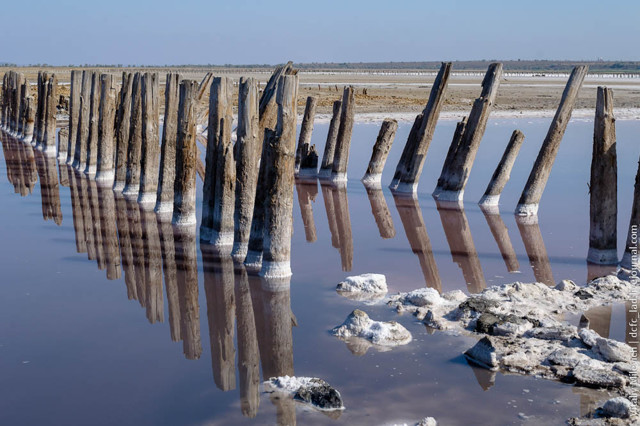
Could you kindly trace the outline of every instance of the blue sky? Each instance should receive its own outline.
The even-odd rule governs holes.
[[[180,0],[176,1],[94,0],[5,1],[2,10],[0,61],[22,64],[45,63],[56,65],[93,63],[122,64],[232,64],[279,63],[289,60],[297,62],[348,62],[489,59],[559,59],[590,60],[600,58],[612,60],[640,60],[640,0],[611,1],[571,0],[490,1],[348,0],[296,1],[280,0],[260,1],[238,0],[220,1]]]

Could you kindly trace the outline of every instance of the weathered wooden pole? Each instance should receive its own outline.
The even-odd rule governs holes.
[[[488,209],[493,206],[498,206],[501,193],[509,179],[513,165],[522,145],[524,138],[524,134],[519,130],[514,130],[509,142],[497,167],[492,177],[482,198],[480,200],[478,204]]]
[[[278,109],[278,119],[276,127],[276,139],[269,148],[272,152],[269,156],[269,169],[267,183],[267,196],[265,202],[265,237],[263,243],[263,260],[260,275],[264,277],[287,277],[291,275],[290,260],[290,251],[292,231],[293,186],[294,182],[296,122],[296,103],[298,87],[298,76],[287,75],[280,77],[278,84],[277,101]],[[348,133],[345,129],[345,140]]]
[[[415,122],[395,171],[390,187],[394,192],[405,193],[415,193],[417,188],[427,154],[444,101],[452,64],[447,62],[442,64],[433,84],[427,104]]]
[[[178,109],[176,148],[176,173],[174,185],[174,201],[172,223],[179,226],[189,226],[196,223],[195,203],[196,199],[196,157],[197,153],[196,140],[196,124],[194,108],[194,99],[198,86],[197,82],[190,80],[183,80],[180,84],[180,97]]]
[[[465,187],[468,181],[469,175],[487,125],[488,118],[495,102],[502,75],[502,63],[491,63],[482,83],[482,89],[480,97],[475,100],[464,129],[457,129],[456,135],[459,139],[454,138],[451,144],[456,146],[455,152],[453,152],[449,163],[445,163],[435,191],[432,196],[440,201],[448,201],[459,202],[463,199]]]
[[[516,208],[516,215],[524,216],[537,214],[540,200],[548,179],[563,136],[570,119],[578,94],[588,70],[585,64],[574,68],[565,88],[559,105],[529,177]]]
[[[168,73],[166,77],[164,117],[162,138],[159,177],[155,210],[158,215],[167,216],[173,211],[173,196],[176,168],[176,161],[175,163],[176,154],[177,119],[179,96],[179,91],[180,75],[176,73]]]
[[[44,132],[44,123],[45,99],[45,95],[46,85],[45,80],[47,77],[47,73],[39,70],[38,74],[36,87],[37,93],[37,98],[36,113],[34,125],[34,136],[32,145],[36,147],[36,148],[40,146]]]
[[[342,100],[338,100],[333,102],[333,112],[329,127],[328,133],[325,145],[322,162],[317,176],[322,179],[328,179],[331,175],[331,171],[332,171],[338,132],[340,126],[342,107]]]
[[[115,142],[114,133],[115,108],[116,100],[116,89],[114,86],[114,79],[113,75],[103,74],[100,77],[101,88],[100,93],[99,124],[98,127],[98,147],[96,181],[104,185],[112,185],[115,175],[114,168],[114,146]]]
[[[56,156],[56,118],[58,97],[57,92],[58,81],[56,75],[52,74],[48,78],[45,85],[47,86],[45,104],[44,134],[42,144],[44,154],[50,156]]]
[[[354,123],[355,107],[355,96],[353,86],[349,86],[344,88],[340,124],[338,131],[333,164],[331,178],[332,182],[337,183],[346,183],[347,179],[347,170],[349,157],[351,138]]]
[[[90,92],[91,88],[92,72],[88,70],[84,70],[82,74],[82,84],[80,96],[80,103],[77,134],[76,139],[76,149],[74,155],[73,167],[77,170],[83,170],[86,166],[87,145],[88,141],[90,122],[89,112],[90,108]]]
[[[116,139],[115,166],[114,190],[119,192],[123,190],[126,184],[127,158],[130,131],[133,85],[133,73],[123,73],[122,78],[122,85],[118,110],[116,118],[116,126],[115,135]]]
[[[34,128],[35,114],[35,109],[36,103],[33,96],[27,97],[25,126],[24,135],[24,141],[30,144],[33,139]]]
[[[259,105],[259,137],[263,137],[265,129],[275,129],[277,118],[277,114],[276,97],[278,84],[282,75],[292,75],[297,73],[297,70],[294,70],[292,66],[292,62],[287,62],[289,63],[277,67],[269,79],[261,95]]]
[[[216,119],[218,124],[217,137],[212,140],[216,143],[216,161],[214,185],[214,206],[213,210],[211,243],[217,247],[224,254],[231,254],[234,238],[234,218],[235,200],[236,166],[234,156],[234,149],[231,138],[233,115],[232,102],[233,85],[231,80],[224,77],[214,78],[211,88],[211,97],[214,98],[217,110]]]
[[[296,174],[300,173],[301,164],[303,152],[308,152],[310,149],[310,143],[313,130],[315,113],[317,102],[317,98],[312,96],[307,97],[303,119],[296,152],[295,167]],[[315,171],[313,171],[313,175],[315,175]],[[310,172],[310,169],[306,170]]]
[[[157,73],[145,73],[142,77],[142,86],[141,91],[142,101],[141,105],[142,109],[142,138],[141,161],[140,192],[138,198],[138,202],[145,208],[152,208],[155,206],[157,195],[160,148],[159,141],[159,85]]]
[[[24,135],[26,116],[26,106],[27,98],[29,91],[28,82],[26,79],[22,84],[19,89],[20,103],[20,108],[18,128],[18,138],[23,140]]]
[[[375,184],[380,184],[382,173],[396,133],[398,126],[397,121],[392,119],[385,119],[382,124],[376,141],[374,145],[368,167],[361,181],[366,185]]]
[[[256,193],[261,147],[258,131],[259,119],[257,81],[253,78],[243,78],[239,81],[238,106],[238,119],[236,147],[236,175],[234,225],[234,239],[232,256],[236,262],[244,262],[247,252]]]
[[[127,156],[127,163],[126,180],[123,194],[127,197],[137,199],[140,187],[140,171],[142,148],[142,135],[143,131],[142,120],[142,75],[138,71],[133,78],[132,91],[131,118]]]
[[[605,87],[598,87],[594,128],[594,134],[590,186],[590,224],[589,247],[587,262],[606,265],[614,265],[618,263],[617,248],[617,166],[615,120],[613,113],[613,91]]]
[[[91,89],[89,113],[89,134],[87,146],[86,166],[83,172],[89,176],[94,176],[96,172],[97,166],[98,147],[99,131],[98,132],[99,122],[100,90],[100,76],[97,72],[93,72],[91,78]]]
[[[82,81],[82,73],[77,70],[71,70],[70,93],[69,130],[68,146],[67,151],[66,163],[70,165],[72,164],[76,149],[79,116],[80,104],[80,96]]]
[[[232,113],[232,82],[225,77],[219,77],[212,80],[209,102],[208,135],[205,158],[205,177],[203,183],[203,198],[202,217],[200,229],[200,240],[205,241],[210,241],[214,235],[214,220],[216,204],[223,201],[222,194],[217,194],[218,180],[225,173],[219,173],[218,168],[220,164],[225,164],[224,157],[227,146],[230,142],[230,135],[225,126],[230,129],[229,117]]]
[[[636,268],[640,265],[638,260],[640,245],[639,233],[640,231],[640,160],[639,162],[634,187],[633,201],[630,220],[625,249],[620,266],[628,270]]]

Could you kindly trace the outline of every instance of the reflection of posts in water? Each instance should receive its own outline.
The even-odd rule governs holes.
[[[586,387],[576,386],[572,386],[571,389],[574,394],[578,394],[580,398],[579,407],[579,413],[580,417],[590,416],[594,413],[598,406],[598,402],[602,397],[601,391],[595,389],[591,389]]]
[[[588,327],[597,332],[601,336],[605,338],[609,337],[610,333],[612,310],[612,305],[606,306],[600,306],[594,307],[584,312],[583,316],[587,318],[589,322]]]
[[[464,209],[452,208],[447,204],[440,202],[437,207],[450,249],[453,261],[459,265],[462,270],[463,275],[468,288],[471,293],[478,293],[484,289],[486,285],[482,269],[472,236]],[[452,206],[457,204],[451,203]]]
[[[91,225],[92,225],[93,240],[95,249],[97,265],[100,270],[106,269],[106,263],[103,249],[101,225],[100,220],[100,201],[98,197],[98,189],[95,181],[91,179],[87,179],[88,191],[92,221]]]
[[[318,187],[317,180],[313,180],[313,182],[296,182],[296,187],[300,209],[305,232],[306,242],[315,242],[317,239],[316,231],[313,214],[312,202],[315,201],[318,191]]]
[[[603,265],[595,264],[587,261],[587,283],[595,279],[609,275],[617,273],[617,265]]]
[[[59,185],[55,157],[46,156],[38,150],[35,154],[37,169],[40,180],[42,211],[44,221],[51,219],[59,226],[62,222],[62,215],[59,191]]]
[[[76,245],[76,251],[79,253],[87,253],[86,241],[84,235],[84,231],[83,214],[80,195],[80,184],[74,170],[67,166],[61,166],[67,169],[70,180],[70,189],[71,197],[72,213]]]
[[[133,253],[131,245],[131,236],[129,228],[127,209],[127,203],[123,195],[118,191],[114,191],[116,207],[116,211],[118,238],[122,260],[121,261],[124,272],[124,278],[127,289],[127,295],[129,300],[138,299],[135,283],[135,272],[133,262]]]
[[[202,350],[200,332],[198,293],[197,261],[196,244],[196,230],[195,225],[189,226],[180,226],[174,227],[174,238],[178,291],[180,303],[181,323],[181,336],[183,340],[183,351],[187,359],[197,359],[201,356]]]
[[[150,323],[160,322],[164,322],[164,307],[162,277],[162,257],[160,241],[155,213],[151,210],[140,206],[140,210],[143,233],[145,284],[145,298],[146,316]]]
[[[486,221],[497,244],[503,259],[507,268],[508,272],[517,272],[519,269],[519,263],[508,233],[508,229],[502,219],[498,211],[490,207],[486,208],[481,205],[480,209],[483,211]]]
[[[88,181],[81,172],[75,171],[76,175],[76,180],[79,185],[79,204],[83,217],[82,224],[83,222],[83,237],[84,237],[87,250],[87,258],[90,260],[96,260],[96,254],[93,231],[93,221],[91,207],[91,200],[89,196]]]
[[[256,416],[259,404],[259,385],[260,381],[259,360],[259,353],[256,326],[249,284],[249,276],[243,264],[235,264],[235,288],[237,327],[238,366],[241,407],[243,415],[252,418]]]
[[[346,186],[342,185],[338,186],[330,185],[322,185],[322,191],[327,215],[332,238],[332,245],[339,250],[341,258],[342,266],[342,271],[351,271],[353,260],[353,244]]]
[[[235,349],[233,340],[235,319],[234,267],[232,258],[228,255],[220,255],[216,248],[207,244],[200,244],[203,261],[204,285],[207,303],[207,313],[210,337],[212,369],[215,382],[218,388],[224,391],[235,389]]]
[[[530,217],[524,216],[516,216],[516,221],[536,280],[553,287],[555,284],[547,252],[537,220],[536,215]]]
[[[395,238],[395,230],[392,218],[385,199],[383,192],[379,183],[375,184],[364,184],[371,205],[371,209],[381,237],[385,239]]]
[[[178,290],[176,275],[176,266],[174,240],[173,229],[170,219],[170,217],[161,219],[158,215],[158,226],[160,231],[164,281],[166,288],[168,307],[170,331],[172,341],[181,341],[180,326],[180,310]]]
[[[133,283],[136,289],[137,299],[141,306],[144,307],[146,300],[146,290],[144,260],[144,245],[142,227],[139,206],[135,200],[131,200],[125,195],[128,222],[133,265]]]
[[[116,218],[114,194],[110,187],[108,188],[98,186],[98,194],[100,205],[100,217],[102,236],[103,249],[107,272],[107,279],[114,280],[121,277],[120,260],[120,255],[118,239],[118,233],[116,227]]]
[[[293,348],[292,329],[295,319],[291,310],[290,299],[290,277],[284,278],[265,278],[249,275],[249,280],[254,311],[263,376],[266,379],[285,375],[294,376],[293,362]],[[287,398],[279,398],[275,396],[271,398],[277,409],[277,424],[296,424],[294,400]]]
[[[419,261],[425,281],[426,286],[435,289],[440,293],[442,290],[442,285],[429,237],[424,222],[418,199],[410,196],[400,196],[394,195],[394,200],[412,251],[418,256]]]

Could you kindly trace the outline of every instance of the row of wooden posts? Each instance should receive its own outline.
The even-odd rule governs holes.
[[[307,99],[297,149],[295,145],[296,127],[297,71],[289,63],[276,69],[260,96],[255,79],[242,77],[238,85],[238,119],[235,144],[232,140],[233,106],[233,83],[229,78],[207,76],[201,85],[171,73],[166,78],[164,126],[160,147],[158,141],[159,99],[158,78],[156,73],[123,73],[122,88],[118,96],[113,76],[89,71],[72,71],[69,123],[67,143],[60,143],[59,156],[99,182],[113,182],[113,188],[162,214],[173,213],[174,225],[191,225],[195,224],[196,123],[195,105],[211,82],[210,90],[200,238],[264,274],[274,276],[289,275],[291,216],[293,177],[327,179],[338,185],[345,184],[355,112],[355,95],[352,87],[345,87],[342,100],[335,101],[322,161],[318,170],[318,151],[310,144],[317,101],[313,96]],[[591,224],[589,262],[608,264],[616,261],[616,191],[615,134],[611,91],[601,87],[598,92],[591,185]],[[460,203],[496,97],[502,73],[502,63],[492,63],[484,77],[480,97],[475,100],[469,115],[458,124],[433,195],[439,203]],[[33,101],[22,73],[8,72],[3,87],[2,124],[27,140],[32,120],[35,143],[47,152],[54,150],[56,77],[39,72],[37,104],[34,121]],[[433,85],[426,107],[415,119],[389,188],[396,194],[415,194],[445,96],[452,63],[443,63]],[[555,115],[518,204],[515,214],[534,217],[587,70],[587,66],[578,66],[572,72]],[[515,130],[480,203],[484,210],[497,210],[499,199],[524,139],[522,132]],[[398,126],[396,120],[386,119],[382,124],[363,182],[368,185],[378,185]],[[634,209],[633,224],[640,218],[640,209]]]

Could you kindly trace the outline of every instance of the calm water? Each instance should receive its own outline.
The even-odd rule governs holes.
[[[476,339],[432,333],[411,316],[399,316],[384,305],[363,307],[375,319],[400,321],[414,334],[413,343],[387,352],[350,348],[327,332],[362,304],[340,297],[334,287],[344,276],[370,272],[386,274],[391,293],[428,286],[443,290],[479,291],[487,286],[519,280],[553,282],[567,277],[583,284],[591,273],[585,261],[588,241],[588,188],[593,122],[573,120],[567,131],[539,211],[539,225],[518,225],[512,213],[551,119],[491,120],[484,138],[466,191],[465,211],[439,210],[429,195],[434,187],[456,123],[440,121],[427,158],[417,199],[395,198],[386,190],[411,125],[402,123],[383,176],[383,192],[367,191],[358,180],[364,173],[379,125],[357,125],[353,132],[348,188],[344,191],[316,184],[297,184],[290,286],[265,282],[213,254],[193,233],[175,233],[170,225],[62,165],[3,135],[0,181],[0,265],[4,274],[0,294],[0,424],[189,424],[378,424],[415,421],[425,416],[435,416],[441,424],[556,424],[592,409],[605,393],[538,379],[492,373],[470,367],[461,355]],[[320,376],[341,391],[347,408],[337,419],[261,393],[260,382],[272,375]],[[640,121],[617,122],[619,174],[619,248],[624,245],[640,145],[636,142]],[[502,216],[486,217],[476,205],[514,128],[520,128],[527,136],[502,199]],[[593,327],[603,334],[624,341],[625,306],[618,305],[589,312]],[[322,151],[328,125],[317,124],[312,142]]]

